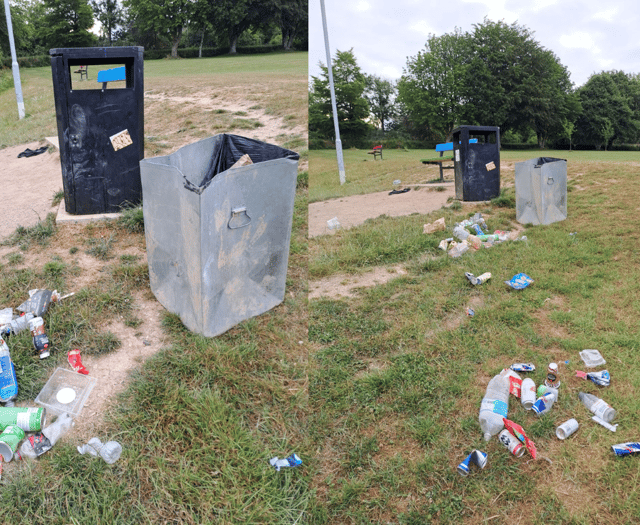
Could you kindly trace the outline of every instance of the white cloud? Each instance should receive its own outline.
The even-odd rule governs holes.
[[[579,31],[571,32],[573,33],[561,35],[559,39],[561,45],[567,48],[574,49],[586,49],[596,53],[601,52],[595,41],[590,33]]]
[[[592,19],[600,22],[604,21],[611,23],[617,20],[618,10],[617,6],[612,8],[606,9],[593,14]]]
[[[371,5],[365,0],[359,0],[353,7],[354,10],[360,12],[365,12],[371,10]]]

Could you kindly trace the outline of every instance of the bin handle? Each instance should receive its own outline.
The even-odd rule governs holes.
[[[553,177],[548,177],[547,182],[548,185],[550,185],[554,184],[554,180]]]
[[[251,220],[246,211],[246,207],[237,207],[231,209],[231,216],[228,223],[228,227],[231,229],[236,229],[241,228],[250,224]]]

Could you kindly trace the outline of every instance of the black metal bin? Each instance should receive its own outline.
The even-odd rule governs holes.
[[[485,126],[471,126],[463,125],[453,130],[454,166],[456,199],[464,201],[486,201],[498,196],[500,191],[500,132],[499,127]],[[478,139],[472,143],[469,139]]]
[[[142,195],[139,162],[144,156],[143,63],[143,47],[112,47],[108,48],[63,48],[50,50],[65,205],[67,213],[78,215],[117,212],[125,205],[140,203]],[[122,73],[122,82],[97,82],[98,71],[108,69]],[[110,80],[117,80],[119,75],[110,75]]]

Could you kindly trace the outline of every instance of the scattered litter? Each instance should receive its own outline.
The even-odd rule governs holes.
[[[599,372],[591,372],[587,373],[583,371],[576,371],[576,376],[581,378],[590,380],[597,385],[602,386],[609,386],[610,382],[610,375],[607,370],[603,370]]]
[[[612,449],[614,453],[618,456],[623,456],[640,453],[640,443],[636,442],[628,442],[612,445]]]
[[[590,368],[606,364],[605,360],[598,350],[592,349],[585,349],[579,353],[586,366]]]
[[[470,282],[474,285],[480,285],[484,283],[489,279],[490,279],[492,275],[490,272],[486,272],[477,277],[472,274],[468,272],[465,272],[465,275]]]
[[[554,361],[548,365],[547,374],[546,378],[544,382],[545,386],[556,389],[560,386],[561,382],[558,377],[558,366]]]
[[[13,310],[11,307],[0,310],[0,325],[4,325],[8,324],[12,321],[13,317]]]
[[[468,316],[474,317],[473,316],[475,315],[475,311],[470,307],[469,308],[468,306],[466,311]]]
[[[43,454],[49,450],[54,446],[61,436],[65,434],[74,424],[73,420],[69,414],[64,413],[57,418],[55,422],[49,425],[40,432],[28,436],[20,448],[15,454],[15,459],[22,459],[26,457],[31,458],[35,458]]]
[[[536,389],[534,381],[530,378],[526,378],[522,381],[521,388],[521,403],[526,410],[531,410],[536,400]]]
[[[501,443],[515,456],[519,458],[524,454],[526,450],[522,443],[508,430],[504,429],[499,435],[498,438]]]
[[[77,447],[78,452],[81,454],[88,454],[95,457],[100,456],[106,463],[111,464],[115,463],[120,458],[122,451],[122,447],[117,441],[109,441],[103,444],[99,438],[95,437],[90,439],[87,444]]]
[[[582,402],[594,415],[608,423],[609,423],[615,418],[616,412],[612,407],[603,400],[595,396],[595,395],[583,392],[579,392],[579,398]]]
[[[78,417],[83,408],[85,403],[96,384],[96,378],[74,372],[70,370],[62,368],[57,368],[38,395],[35,400],[35,403],[46,408],[48,414],[57,415],[64,413],[68,413],[73,417]],[[73,392],[73,398],[70,397]]]
[[[12,319],[9,323],[5,324],[0,327],[0,334],[5,336],[14,335],[28,328],[29,328],[29,321],[35,317],[33,313],[29,312],[28,313],[24,313],[14,319]]]
[[[477,465],[480,469],[484,468],[487,462],[488,454],[477,449],[468,455],[466,459],[457,466],[457,470],[459,474],[463,476],[468,476],[470,469],[470,464],[473,463]]]
[[[452,238],[448,238],[441,241],[440,242],[438,246],[440,249],[446,252],[448,250],[449,246],[450,243],[454,242],[454,239]]]
[[[31,150],[30,148],[27,148],[22,152],[18,154],[17,158],[21,158],[30,157],[37,155],[39,155],[47,151],[48,150],[48,146],[43,146],[35,150]]]
[[[250,154],[244,154],[228,169],[232,169],[244,166],[253,164],[253,162],[249,155]]]
[[[547,413],[552,407],[557,397],[555,393],[551,391],[547,391],[540,397],[536,401],[532,406],[532,410],[539,416]]]
[[[592,420],[604,427],[613,432],[616,432],[618,424],[613,425],[608,422],[597,416],[592,416]]]
[[[13,457],[18,445],[25,436],[25,432],[18,425],[10,425],[5,428],[0,435],[0,454],[5,462],[10,462]]]
[[[535,371],[535,365],[532,363],[515,363],[510,366],[510,369],[515,371],[518,372],[531,372]]]
[[[535,460],[537,455],[537,450],[535,444],[526,434],[523,428],[512,421],[511,421],[506,418],[504,418],[503,422],[505,427],[516,437],[522,442],[524,443],[526,448]]]
[[[331,230],[336,230],[341,228],[341,225],[337,217],[335,217],[327,221],[327,227]]]
[[[47,310],[51,302],[58,302],[75,294],[71,293],[62,296],[57,290],[52,291],[44,289],[34,289],[29,291],[29,298],[19,306],[17,308],[18,311],[26,313],[31,313],[38,317],[43,315]]]
[[[502,372],[492,378],[488,383],[485,394],[482,400],[478,417],[480,425],[485,441],[489,441],[492,436],[499,434],[504,425],[503,421],[506,417],[508,412],[509,390],[509,381]]]
[[[2,337],[0,337],[0,401],[11,406],[13,405],[13,401],[16,397],[18,392],[18,384],[14,365],[11,359],[9,347]]]
[[[73,370],[81,374],[87,375],[89,372],[84,366],[81,361],[80,351],[77,348],[68,352],[68,361]]]
[[[398,190],[393,190],[388,194],[391,195],[402,194],[407,192],[410,191],[410,188],[406,187],[406,188]]]
[[[438,231],[442,231],[446,230],[446,226],[444,216],[432,223],[424,224],[423,229],[423,234],[428,234],[433,233]]]
[[[395,186],[397,186],[401,184],[401,180],[399,179],[395,179],[397,180],[394,180],[392,184]]]
[[[43,408],[27,407],[0,407],[0,428],[4,428],[11,425],[16,425],[26,432],[40,431],[45,420],[46,413]]]
[[[577,431],[579,427],[579,424],[576,419],[572,418],[557,427],[556,431],[556,435],[559,439],[563,440],[565,439]]]
[[[279,459],[277,456],[270,459],[271,466],[275,467],[275,470],[279,472],[282,467],[296,467],[302,464],[302,461],[295,453],[284,459]]]
[[[519,273],[504,283],[517,290],[523,289],[527,287],[535,281],[527,275],[523,273]]]
[[[32,335],[34,348],[38,354],[40,359],[43,359],[50,356],[49,347],[50,342],[45,332],[43,317],[35,317],[29,321],[29,327]]]
[[[465,242],[456,243],[455,241],[451,243],[451,246],[448,252],[449,256],[456,258],[467,252],[469,248],[468,244]]]

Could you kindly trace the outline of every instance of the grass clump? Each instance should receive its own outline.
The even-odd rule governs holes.
[[[22,249],[26,249],[34,243],[42,246],[46,246],[50,238],[55,232],[55,214],[49,213],[44,220],[40,220],[35,226],[27,227],[19,226],[9,238],[2,242],[3,245],[12,246],[18,246]]]

